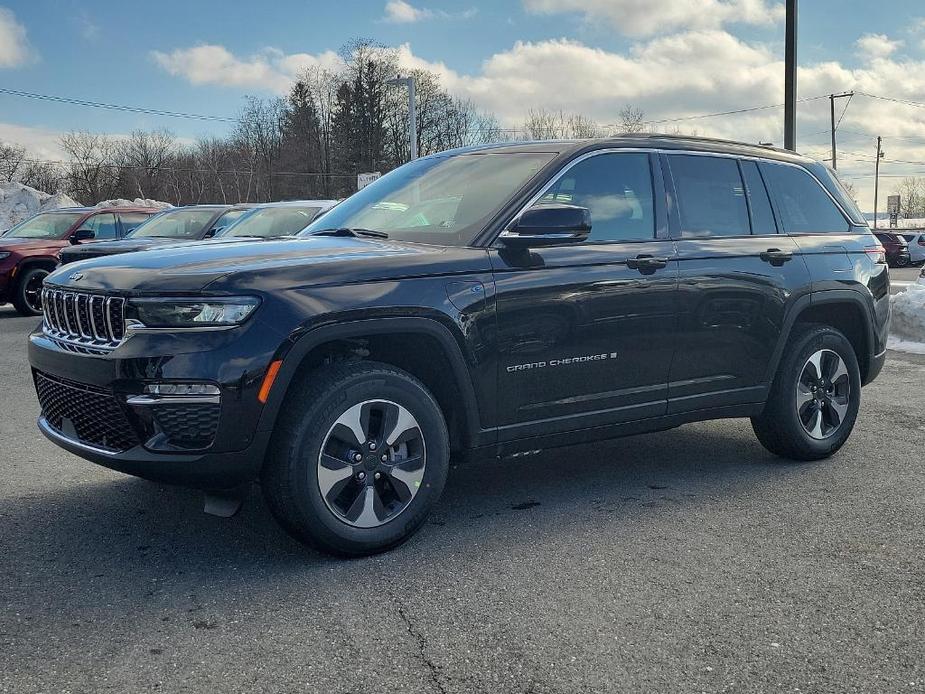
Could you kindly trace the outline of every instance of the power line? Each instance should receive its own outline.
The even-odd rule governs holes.
[[[277,171],[263,172],[248,170],[225,170],[179,167],[162,167],[153,167],[156,172],[206,173],[216,175],[222,174],[245,175],[260,175],[267,174],[275,176],[279,175],[288,176],[331,177],[354,178],[355,174],[343,174],[316,172]],[[75,162],[59,160],[29,158],[21,160],[26,163],[37,164],[52,164],[66,167],[75,165]],[[144,169],[148,167],[102,162],[94,162],[93,166],[112,169],[127,170]]]
[[[782,108],[784,103],[769,105],[743,108],[720,112],[654,120],[642,121],[643,124],[656,124],[677,122],[709,118],[740,114],[745,113]],[[820,96],[806,97],[798,100],[799,103],[803,103],[828,98],[828,95],[818,95]],[[608,124],[601,127],[617,127],[621,124]]]
[[[213,115],[207,115],[158,109],[92,101],[54,95],[37,93],[0,87],[0,94],[4,94],[38,100],[82,106],[124,112],[130,112],[161,116],[205,121],[236,122],[235,118]]]

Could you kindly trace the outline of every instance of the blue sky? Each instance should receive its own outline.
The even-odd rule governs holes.
[[[234,116],[245,94],[280,94],[298,67],[332,60],[339,47],[352,38],[364,37],[402,48],[405,65],[429,67],[440,73],[447,88],[498,114],[509,125],[517,125],[531,107],[581,111],[602,123],[612,122],[622,104],[642,107],[648,119],[672,118],[782,102],[782,7],[773,0],[514,0],[439,2],[433,0],[343,0],[337,3],[282,0],[259,3],[165,0],[157,3],[30,0],[0,3],[0,87],[170,110]],[[925,102],[925,4],[918,0],[802,0],[800,18],[801,97],[849,89]],[[56,135],[71,128],[123,134],[137,128],[165,126],[184,139],[223,131],[224,125],[60,105],[0,94],[0,139],[21,141],[44,156],[52,156]],[[859,97],[854,98],[844,119],[845,176],[866,190],[868,182],[864,157],[877,133],[896,138],[892,149],[906,160],[925,161],[925,110]],[[744,116],[678,122],[682,131],[781,142],[779,109]],[[801,105],[800,148],[825,157],[827,100]],[[896,172],[925,170],[925,165],[896,165]]]

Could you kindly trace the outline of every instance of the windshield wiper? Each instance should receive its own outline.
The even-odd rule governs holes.
[[[344,237],[360,237],[364,236],[368,237],[386,239],[390,237],[386,232],[360,228],[351,228],[343,227],[339,228],[324,229],[314,232],[309,235],[324,235]]]

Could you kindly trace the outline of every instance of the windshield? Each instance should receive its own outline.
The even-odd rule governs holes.
[[[162,213],[151,218],[134,229],[128,238],[141,238],[158,237],[184,239],[197,239],[201,237],[210,221],[216,213],[216,209],[178,209]]]
[[[529,180],[554,157],[554,153],[517,153],[495,154],[479,153],[427,158],[408,163],[381,178],[344,201],[306,229],[303,236],[326,229],[353,228],[384,232],[394,239],[444,245],[467,245],[472,242],[487,220]]]
[[[5,233],[5,237],[48,239],[61,239],[76,222],[83,217],[84,213],[41,213],[22,222]]]
[[[241,217],[217,236],[222,238],[235,237],[255,237],[270,238],[297,234],[305,228],[317,215],[320,210],[317,206],[285,206],[275,207],[256,208]]]

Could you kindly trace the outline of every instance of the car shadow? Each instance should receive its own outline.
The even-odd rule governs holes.
[[[444,546],[460,548],[472,543],[504,552],[506,544],[522,542],[519,525],[527,513],[533,542],[560,531],[563,516],[573,520],[606,514],[617,518],[658,513],[664,508],[700,504],[700,498],[735,493],[736,488],[757,480],[798,474],[799,466],[782,464],[757,444],[742,446],[743,421],[718,423],[708,430],[699,426],[608,442],[568,447],[513,461],[493,461],[453,464],[445,492],[424,529],[405,546],[383,556],[397,570],[404,555],[439,553]],[[0,500],[0,515],[7,539],[0,541],[0,565],[13,561],[5,572],[17,573],[17,557],[42,562],[44,576],[64,569],[78,581],[93,575],[105,590],[118,590],[125,580],[143,583],[181,568],[185,574],[205,578],[254,561],[267,574],[345,563],[310,550],[287,536],[272,518],[255,484],[240,514],[228,520],[202,514],[202,493],[121,476],[102,483],[80,483],[64,491],[35,492],[27,496]]]

